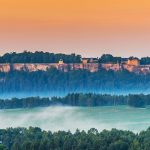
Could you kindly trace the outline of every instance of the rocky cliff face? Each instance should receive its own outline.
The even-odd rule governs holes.
[[[99,67],[98,68],[99,64],[93,64],[91,63],[83,65],[84,64],[56,64],[58,63],[50,64],[36,64],[38,63],[32,64],[28,64],[18,63],[16,64],[0,64],[0,72],[8,72],[12,69],[13,70],[22,71],[20,70],[27,71],[31,72],[41,70],[41,71],[45,71],[51,68],[55,68],[62,71],[66,72],[70,70],[73,70],[86,69],[92,72],[94,72],[98,71]]]
[[[40,70],[43,71],[45,71],[51,68],[55,68],[61,71],[68,72],[70,70],[74,70],[85,69],[90,71],[91,72],[96,72],[102,68],[107,69],[105,70],[109,70],[118,71],[124,69],[128,70],[129,72],[133,72],[138,74],[141,73],[145,74],[150,73],[150,65],[142,66],[137,66],[125,64],[110,64],[112,63],[106,64],[101,64],[101,65],[97,63],[88,63],[84,64],[80,63],[72,64],[64,64],[54,63],[48,64],[44,63],[42,64],[36,63],[32,64],[26,63],[28,64],[18,63],[16,64],[0,64],[0,72],[9,72],[11,70],[22,71],[20,70],[32,72]]]
[[[0,72],[9,72],[10,70],[10,64],[0,64]]]

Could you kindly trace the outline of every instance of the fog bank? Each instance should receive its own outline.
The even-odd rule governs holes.
[[[55,107],[41,108],[30,109],[26,109],[6,110],[1,110],[0,113],[0,128],[15,127],[27,127],[31,126],[35,127],[39,127],[45,130],[49,130],[53,131],[64,130],[66,131],[71,130],[73,133],[77,128],[81,130],[86,130],[86,131],[91,128],[97,128],[100,132],[104,129],[108,129],[109,130],[113,128],[115,128],[125,130],[130,130],[134,132],[138,132],[140,131],[148,128],[150,123],[150,109],[139,109],[131,108],[123,106],[119,107],[104,107],[90,108],[68,107],[64,107],[59,106]]]

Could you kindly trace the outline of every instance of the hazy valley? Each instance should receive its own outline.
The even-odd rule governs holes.
[[[112,128],[116,128],[120,130],[129,130],[131,135],[136,137],[141,135],[143,130],[145,130],[149,127],[150,121],[149,111],[150,101],[150,86],[149,88],[150,80],[150,57],[145,57],[140,59],[132,57],[128,58],[115,57],[108,54],[103,55],[99,58],[83,58],[79,55],[71,54],[71,55],[37,52],[33,53],[29,52],[24,52],[22,53],[14,53],[6,54],[0,58],[0,118],[0,129],[1,127],[0,134],[3,135],[0,141],[12,149],[18,147],[18,150],[23,149],[17,142],[16,140],[21,137],[26,139],[21,141],[25,145],[30,147],[30,143],[24,143],[27,139],[32,141],[32,146],[34,139],[30,139],[29,135],[34,133],[34,137],[39,139],[37,134],[41,135],[41,142],[43,138],[47,138],[47,142],[43,145],[41,147],[47,146],[52,148],[57,147],[59,149],[59,144],[54,145],[49,143],[51,139],[47,135],[52,137],[57,135],[60,139],[59,130],[63,131],[62,137],[69,131],[70,136],[73,136],[80,132],[79,139],[82,134],[90,134],[90,138],[98,135],[99,131],[101,135],[106,129],[109,135],[113,132],[116,134],[121,131],[114,130],[110,131]],[[12,138],[12,145],[9,144],[5,134],[10,134],[10,129],[16,138],[16,139]],[[134,141],[124,142],[124,138],[122,139],[124,146],[122,147],[135,147]],[[129,131],[125,131],[119,135],[121,136]],[[60,147],[65,147],[64,142]],[[70,150],[69,144],[66,150]],[[80,149],[83,150],[82,143]],[[95,144],[90,146],[92,147],[96,146]],[[30,126],[35,127],[39,128],[31,128]],[[139,135],[134,135],[139,132]],[[28,135],[28,129],[30,133]],[[107,146],[103,148],[105,150]]]

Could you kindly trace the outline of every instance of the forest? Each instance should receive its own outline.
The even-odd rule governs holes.
[[[17,53],[15,52],[7,53],[2,56],[0,56],[0,63],[59,63],[57,62],[61,59],[66,63],[81,63],[81,60],[82,56],[77,54],[65,54],[59,53],[57,54],[48,52],[38,51],[33,52],[27,51],[23,51],[25,52]],[[141,65],[149,65],[150,63],[150,57],[144,57],[140,59],[132,56],[128,58],[118,57],[116,57],[110,54],[104,54],[101,56],[97,56],[98,62],[101,63],[121,63],[122,61],[126,61],[127,59],[131,59],[135,58],[140,60]]]
[[[33,53],[34,52],[25,51],[21,53],[11,52],[13,53],[7,53],[0,57],[0,63],[58,63],[60,59],[63,59],[65,63],[80,63],[81,61],[81,56],[79,55],[72,54],[68,55],[59,53],[60,54],[48,53],[50,52],[37,51]]]
[[[110,131],[104,130],[100,132],[96,129],[93,128],[86,132],[84,131],[80,131],[77,129],[75,133],[71,133],[70,131],[60,131],[52,133],[51,131],[43,131],[39,128],[35,127],[36,128],[30,127],[28,128],[30,129],[22,128],[16,128],[0,129],[0,150],[149,150],[150,144],[149,136],[150,134],[150,128],[138,134],[128,131],[123,131],[115,129],[113,129]]]
[[[150,105],[150,95],[142,95],[144,94],[139,95],[117,96],[108,95],[92,94],[93,93],[85,94],[81,93],[78,93],[74,94],[68,94],[68,95],[64,97],[60,97],[44,98],[36,97],[20,98],[22,99],[17,98],[13,98],[10,100],[5,99],[5,100],[0,99],[0,109],[8,109],[25,108],[44,107],[61,105],[66,106],[75,106],[88,107],[107,106],[108,106],[127,105],[133,107],[145,107],[149,105]]]
[[[21,95],[26,95],[27,97],[38,96],[52,96],[59,95],[63,96],[69,93],[99,93],[103,94],[105,93],[114,95],[115,94],[143,93],[145,94],[149,93],[150,89],[149,85],[150,83],[150,74],[137,74],[123,70],[116,72],[111,70],[107,71],[104,69],[102,69],[97,72],[92,73],[87,70],[76,70],[65,72],[60,71],[55,68],[51,68],[50,70],[44,71],[28,72],[30,71],[16,71],[12,70],[8,73],[0,72],[0,97],[8,97],[12,94],[11,98],[14,95],[18,96],[18,92]],[[68,55],[62,54],[57,54],[45,52],[28,52],[26,51],[22,53],[7,53],[0,57],[0,63],[53,63],[57,62],[62,59],[67,63],[79,63],[82,57],[80,55],[72,54]],[[119,62],[127,58],[115,57],[109,54],[103,54],[99,59],[99,63],[105,63],[110,62],[114,63]],[[141,59],[141,64],[150,64],[150,58],[146,57]]]
[[[16,95],[18,93],[24,93],[27,97],[29,93],[30,94],[29,96],[41,96],[42,94],[48,96],[62,95],[62,96],[67,94],[70,93],[91,93],[89,92],[96,93],[107,93],[112,94],[145,93],[149,93],[150,89],[150,74],[145,75],[143,74],[136,74],[129,72],[126,70],[116,72],[112,71],[101,70],[97,72],[92,73],[86,70],[80,70],[65,72],[60,71],[54,68],[49,69],[51,70],[45,71],[38,71],[34,72],[22,71],[12,71],[8,73],[0,72],[0,92],[1,90],[0,97],[2,94],[6,96],[12,93],[12,94]],[[37,93],[34,95],[32,95],[32,93]]]

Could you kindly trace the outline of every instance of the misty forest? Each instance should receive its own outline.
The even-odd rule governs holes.
[[[6,99],[4,100],[0,99],[0,109],[7,109],[26,108],[43,107],[63,105],[66,106],[74,106],[91,107],[104,106],[108,106],[127,105],[133,107],[145,107],[150,105],[150,95],[142,95],[144,94],[138,95],[118,96],[106,95],[102,95],[94,94],[88,93],[90,94],[79,94],[75,93],[77,94],[68,94],[68,95],[64,97],[60,97],[44,98],[36,97],[20,98],[22,99],[17,98],[13,98],[8,100]]]
[[[136,75],[136,74],[125,71],[118,72],[102,70],[101,71],[92,73],[86,70],[81,70],[66,72],[62,72],[54,68],[47,71],[26,72],[24,71],[14,71],[7,73],[0,73],[0,88],[1,94],[19,93],[26,93],[26,95],[28,95],[32,96],[31,90],[33,93],[37,93],[37,95],[44,94],[48,96],[59,94],[62,95],[69,93],[80,92],[107,93],[116,94],[121,93],[119,94],[138,93],[148,93],[150,90],[149,84],[150,82],[150,74],[144,75]]]
[[[38,71],[32,72],[20,70],[21,71],[11,70],[8,72],[0,72],[0,87],[1,95],[8,97],[8,93],[15,96],[15,94],[20,93],[26,96],[44,96],[42,95],[51,96],[59,95],[63,96],[67,94],[76,92],[81,93],[81,92],[85,93],[89,92],[98,93],[120,94],[139,93],[145,93],[145,94],[149,93],[150,89],[149,85],[150,81],[150,74],[135,74],[134,72],[130,72],[126,70],[117,71],[117,72],[110,70],[101,69],[100,71],[95,72],[91,72],[87,70],[74,70],[66,72],[60,71],[55,68],[51,68],[46,71]],[[81,56],[74,54],[69,55],[39,52],[34,53],[26,51],[22,53],[7,53],[0,57],[0,63],[57,63],[61,59],[63,59],[65,63],[81,63]],[[114,57],[108,54],[104,54],[98,59],[99,63],[106,63],[110,62],[114,63],[119,62],[124,60],[125,58],[118,57]],[[141,64],[150,64],[150,57],[145,57],[140,59]]]
[[[0,150],[150,150],[150,46],[149,42],[150,38],[150,0],[46,0],[0,0]]]
[[[145,130],[149,125],[149,113],[150,97],[149,93],[150,89],[150,73],[135,73],[124,69],[117,71],[111,70],[107,70],[103,68],[94,72],[85,69],[71,70],[65,72],[53,67],[45,71],[41,70],[34,71],[22,70],[14,70],[11,67],[9,72],[0,71],[0,118],[1,122],[0,127],[0,150],[149,150],[149,137],[150,129]],[[57,63],[62,59],[66,64],[75,63],[82,63],[82,56],[74,54],[69,54],[71,55],[39,52],[34,53],[26,51],[22,53],[7,53],[0,57],[0,65],[19,63]],[[128,58],[115,57],[109,54],[105,54],[98,58],[95,58],[97,64],[106,64],[111,62],[113,64],[124,62]],[[150,58],[148,57],[140,58],[130,57],[129,60],[136,59],[140,62],[141,65],[150,65]]]

